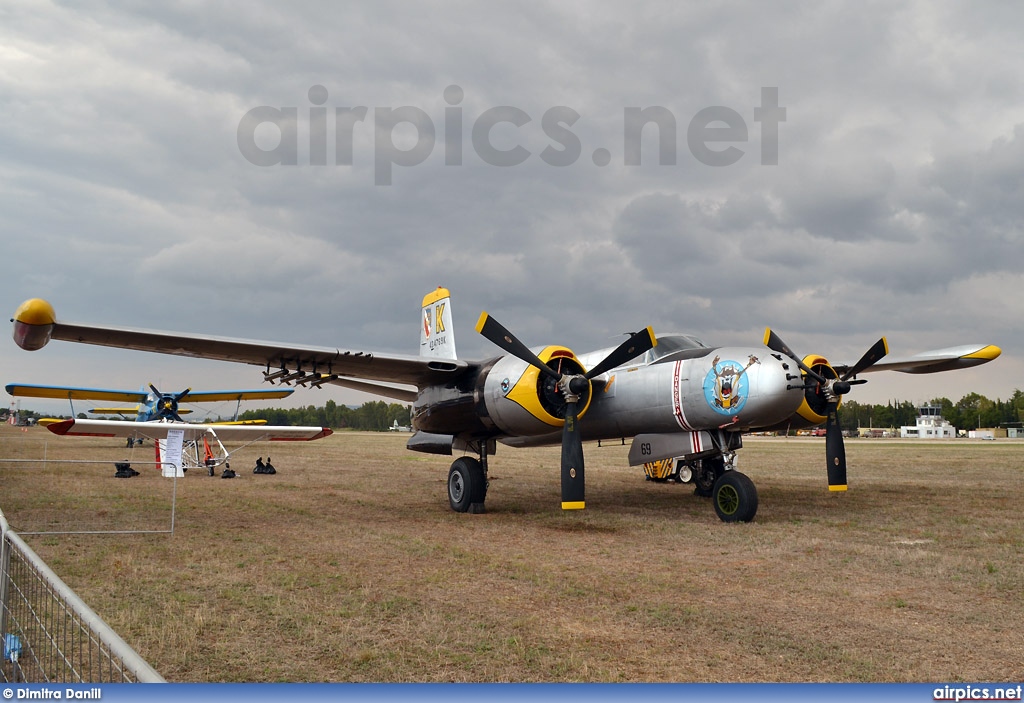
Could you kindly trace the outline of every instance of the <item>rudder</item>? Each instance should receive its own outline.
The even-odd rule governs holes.
[[[456,353],[453,324],[452,323],[450,294],[448,290],[439,286],[435,291],[430,292],[423,298],[420,331],[420,347],[419,356],[424,357],[451,359],[457,359]]]

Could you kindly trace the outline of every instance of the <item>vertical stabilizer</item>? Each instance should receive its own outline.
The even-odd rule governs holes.
[[[450,294],[447,289],[440,287],[425,296],[422,305],[420,328],[420,356],[447,359],[457,359],[456,353],[454,331],[452,323]]]

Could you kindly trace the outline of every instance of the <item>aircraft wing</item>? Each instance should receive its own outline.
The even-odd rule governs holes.
[[[14,317],[14,339],[23,349],[38,350],[52,339],[201,358],[252,364],[270,371],[287,369],[291,372],[303,371],[342,377],[338,381],[348,378],[413,385],[419,387],[446,381],[470,368],[470,363],[457,360],[345,350],[332,347],[300,346],[289,344],[137,329],[86,325],[57,322],[52,306],[44,300],[33,299],[20,306]]]
[[[129,391],[125,390],[43,385],[27,384],[8,384],[5,388],[9,395],[17,396],[69,400],[99,400],[131,402],[141,403],[146,401],[147,393],[141,390]],[[135,408],[130,412],[138,412]]]
[[[905,357],[886,357],[864,370],[863,373],[888,370],[914,374],[932,373],[973,367],[993,360],[1001,354],[1001,349],[993,345],[980,345],[974,344],[929,351]],[[833,365],[840,377],[852,364]]]
[[[66,436],[123,437],[155,439],[165,439],[169,429],[184,429],[184,441],[200,440],[205,436],[215,436],[222,441],[309,441],[329,436],[334,432],[329,428],[310,426],[230,425],[197,424],[170,422],[146,422],[72,419],[49,423],[45,427],[55,434]]]
[[[88,413],[100,415],[127,415],[138,414],[139,407],[130,408],[126,407],[119,408],[113,407],[108,408],[100,407],[94,407],[87,410]],[[181,415],[191,414],[193,411],[189,409],[178,409],[176,414]]]
[[[295,389],[252,389],[247,390],[199,391],[189,391],[178,402],[186,403],[255,400],[282,399],[293,393]]]

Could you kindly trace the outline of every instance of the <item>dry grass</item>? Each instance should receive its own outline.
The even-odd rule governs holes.
[[[234,481],[190,475],[178,482],[175,535],[69,535],[28,537],[56,571],[169,681],[1012,681],[1024,680],[1024,522],[1023,445],[1007,441],[926,443],[849,441],[851,491],[837,496],[825,490],[823,441],[749,439],[739,462],[760,488],[761,506],[754,524],[724,525],[689,486],[650,483],[626,464],[627,447],[588,445],[588,511],[565,514],[558,508],[558,450],[500,450],[492,462],[487,515],[456,515],[447,506],[444,484],[450,459],[406,452],[402,435],[341,433],[322,441],[272,446],[276,476],[254,476],[248,467],[267,446],[249,448]],[[151,475],[115,480],[112,465],[0,465],[0,505],[16,529],[138,527],[158,530],[169,523],[170,480]],[[117,440],[54,438],[40,428],[24,433],[5,426],[0,432],[0,458],[121,459]]]

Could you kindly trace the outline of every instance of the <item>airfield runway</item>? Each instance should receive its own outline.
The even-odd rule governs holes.
[[[626,466],[627,446],[587,444],[587,511],[564,513],[559,508],[559,448],[517,450],[500,447],[492,462],[485,515],[454,514],[448,507],[444,484],[451,458],[406,452],[404,433],[340,433],[319,442],[253,445],[232,463],[238,479],[188,475],[174,484],[138,464],[140,477],[116,480],[112,463],[128,453],[121,440],[56,438],[41,428],[1,427],[0,459],[101,460],[111,464],[0,464],[0,507],[17,531],[167,529],[175,500],[174,535],[38,535],[25,538],[80,595],[169,681],[635,681],[1007,681],[1024,680],[1024,559],[1024,442],[848,440],[850,491],[831,495],[825,487],[824,439],[749,438],[738,465],[758,486],[761,507],[753,524],[723,524],[689,486],[646,482],[641,470]],[[254,459],[271,453],[277,475],[252,475]],[[151,461],[150,448],[135,449],[137,462]]]

